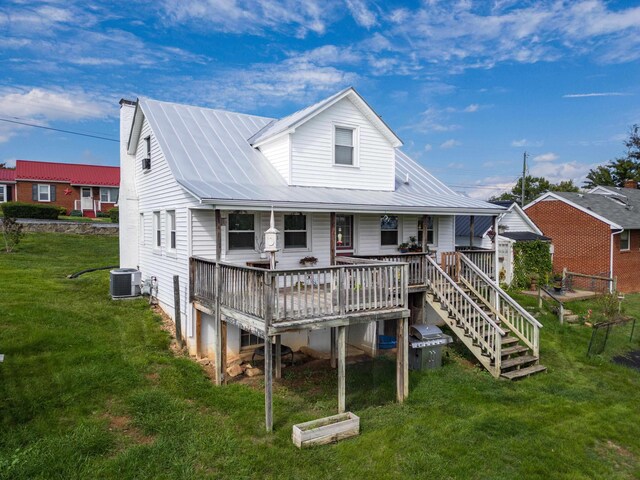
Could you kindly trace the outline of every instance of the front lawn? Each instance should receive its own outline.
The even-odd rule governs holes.
[[[71,281],[64,277],[81,269],[117,264],[117,237],[30,234],[11,255],[0,253],[0,352],[6,355],[0,366],[0,479],[72,478],[185,478],[335,478],[588,479],[631,479],[640,477],[640,372],[612,364],[606,356],[585,357],[591,330],[580,326],[559,326],[552,316],[542,316],[541,357],[550,372],[515,383],[496,380],[453,352],[439,371],[411,372],[409,400],[402,406],[394,403],[395,364],[391,359],[382,359],[347,366],[347,408],[361,417],[361,436],[340,443],[299,451],[291,442],[291,425],[336,413],[336,371],[308,366],[285,369],[274,395],[274,434],[264,432],[263,394],[259,386],[238,383],[216,388],[199,365],[188,358],[175,358],[168,348],[169,338],[143,300],[112,301],[108,295],[108,271],[89,273]],[[627,313],[640,315],[640,295],[626,299]]]

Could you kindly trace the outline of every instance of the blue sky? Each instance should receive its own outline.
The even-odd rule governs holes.
[[[352,84],[405,142],[404,150],[456,190],[481,199],[510,187],[521,172],[523,151],[530,153],[529,172],[555,181],[573,179],[580,184],[589,168],[624,154],[623,142],[631,125],[640,122],[640,7],[639,1],[479,0],[404,2],[357,0],[252,0],[177,0],[92,2],[60,1],[31,2],[6,0],[0,4],[0,118],[116,139],[118,135],[118,99],[141,96],[275,117],[283,116]],[[118,143],[0,121],[0,162],[25,159],[117,165]]]

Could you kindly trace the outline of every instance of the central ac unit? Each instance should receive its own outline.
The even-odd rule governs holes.
[[[110,293],[113,299],[122,298],[135,297],[141,295],[141,272],[132,268],[123,268],[119,269],[110,270]]]

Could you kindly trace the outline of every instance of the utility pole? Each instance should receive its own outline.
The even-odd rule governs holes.
[[[526,168],[527,152],[525,151],[523,155],[523,171],[522,176],[521,197],[521,207],[524,207],[525,199],[525,188]]]

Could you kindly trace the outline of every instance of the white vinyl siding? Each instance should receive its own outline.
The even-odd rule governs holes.
[[[291,185],[394,191],[395,182],[395,149],[379,130],[375,128],[357,107],[346,97],[299,127],[291,135]],[[356,155],[358,168],[340,168],[334,164],[334,133],[336,125],[357,129],[356,142]]]
[[[270,162],[284,179],[288,184],[290,181],[290,135],[285,135],[275,139],[263,145],[259,148],[262,153]]]
[[[215,259],[216,243],[216,239],[215,234],[216,230],[215,223],[215,214],[214,210],[209,210],[193,209],[191,212],[191,221],[192,255]]]

